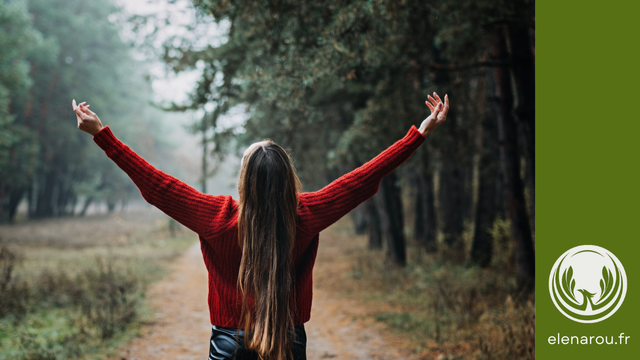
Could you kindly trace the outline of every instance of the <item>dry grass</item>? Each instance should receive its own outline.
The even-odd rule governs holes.
[[[354,235],[350,221],[341,221],[330,230],[333,243],[341,250],[335,261],[343,264],[343,273],[333,285],[341,292],[355,296],[377,309],[371,314],[375,319],[385,323],[396,332],[405,334],[416,352],[426,359],[535,359],[535,309],[533,295],[517,293],[512,259],[505,243],[499,234],[505,224],[496,224],[496,258],[493,266],[487,269],[464,265],[453,265],[442,262],[438,255],[427,255],[411,244],[408,248],[409,260],[406,268],[398,269],[388,265],[385,261],[383,251],[366,251],[366,237]]]
[[[52,233],[39,241],[37,236],[28,238],[22,243],[14,237],[0,245],[0,355],[0,359],[81,359],[100,358],[134,335],[141,324],[149,318],[144,301],[145,290],[148,284],[161,278],[167,273],[166,265],[197,239],[193,234],[183,229],[170,229],[168,221],[164,217],[135,214],[130,219],[124,214],[105,216],[102,222],[97,218],[89,219],[86,226],[92,226],[93,238],[83,238],[72,230],[79,225],[77,219],[63,219],[1,229],[10,234]],[[121,232],[116,231],[118,223],[123,226]],[[65,242],[65,230],[70,240]]]

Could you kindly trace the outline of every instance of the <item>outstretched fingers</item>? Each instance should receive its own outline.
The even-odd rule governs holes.
[[[437,106],[440,102],[430,95],[428,95],[428,101],[427,103],[432,113],[434,112]]]
[[[440,107],[439,113],[439,116],[443,122],[446,118],[448,113],[449,107],[449,101],[448,96],[446,93],[444,103],[442,100],[436,92],[435,93],[434,91],[433,96],[429,96],[430,101]]]
[[[79,107],[83,114],[90,116],[95,116],[95,113],[89,109],[90,107],[90,105],[84,105],[87,103],[82,103]]]
[[[436,119],[441,111],[442,111],[443,107],[442,103],[440,101],[436,106],[434,112],[434,117],[436,117]]]
[[[432,93],[434,94],[434,96],[438,103],[442,103],[442,101],[438,94],[436,92]]]
[[[444,94],[444,105],[442,102],[442,121],[444,121],[447,117],[448,112],[449,114],[449,95]]]
[[[73,99],[72,104],[72,105],[74,112],[78,113],[78,112],[82,113],[83,109],[84,105],[85,107],[86,102],[83,102],[79,104],[76,103],[75,99]]]
[[[425,101],[426,104],[429,108],[432,113],[433,113],[434,109],[435,109],[433,105],[427,100],[428,101]]]
[[[75,100],[76,99],[73,99],[72,104],[73,109],[76,114],[78,128],[80,128],[82,121],[82,112],[80,108],[77,104]]]
[[[444,109],[444,115],[446,116],[448,114],[449,108],[449,103],[448,94],[445,94]]]
[[[428,98],[431,103],[434,107],[437,106],[438,102],[437,100],[430,95],[428,95]]]

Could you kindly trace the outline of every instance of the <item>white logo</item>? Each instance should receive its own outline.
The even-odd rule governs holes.
[[[623,303],[627,289],[627,280],[624,267],[615,255],[602,247],[591,245],[583,245],[572,248],[559,257],[553,266],[549,278],[549,289],[553,303],[561,313],[571,320],[583,323],[595,323],[606,319],[615,313]]]

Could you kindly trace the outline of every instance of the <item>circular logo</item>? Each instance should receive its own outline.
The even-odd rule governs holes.
[[[552,300],[559,311],[569,319],[583,323],[595,323],[606,319],[615,313],[623,303],[627,289],[627,280],[624,267],[615,255],[606,249],[593,245],[582,245],[570,249],[560,256],[552,267],[549,279],[549,288]]]

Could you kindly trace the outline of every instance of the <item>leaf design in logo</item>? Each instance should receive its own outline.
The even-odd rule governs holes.
[[[601,292],[600,299],[603,299],[608,296],[611,291],[614,284],[613,278],[613,274],[612,273],[607,267],[603,266],[602,271],[602,279],[600,280],[600,284]]]
[[[565,293],[567,293],[571,298],[572,299],[577,302],[577,301],[574,295],[575,284],[575,280],[573,278],[573,269],[570,265],[569,268],[564,272],[562,282],[562,287]]]

